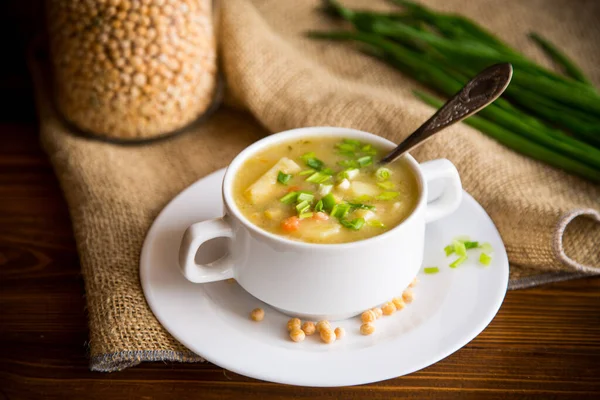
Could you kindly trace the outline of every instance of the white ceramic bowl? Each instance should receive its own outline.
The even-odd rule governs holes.
[[[454,165],[444,158],[419,164],[409,155],[405,156],[418,181],[420,191],[417,206],[410,216],[400,224],[380,235],[355,242],[339,244],[317,244],[295,241],[266,231],[253,224],[238,210],[233,197],[232,188],[237,170],[256,152],[281,142],[317,136],[332,136],[355,139],[391,150],[395,144],[381,137],[365,132],[346,128],[324,127],[313,127],[296,129],[269,136],[253,144],[241,152],[228,167],[223,182],[223,197],[226,214],[221,218],[195,223],[187,229],[182,239],[179,256],[181,271],[188,280],[199,283],[235,278],[244,289],[254,296],[287,314],[313,320],[324,319],[334,320],[348,318],[380,304],[400,294],[417,274],[423,258],[425,224],[449,214],[457,208],[461,201],[462,191],[459,175]],[[202,243],[217,237],[230,237],[228,254],[221,259],[207,265],[198,265],[194,259]],[[427,203],[429,182],[439,179],[445,181],[443,194],[431,203]]]

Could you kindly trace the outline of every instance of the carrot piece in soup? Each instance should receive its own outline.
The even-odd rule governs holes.
[[[295,231],[299,229],[300,221],[300,219],[296,216],[292,216],[282,221],[281,226],[283,230],[287,232],[291,232]]]

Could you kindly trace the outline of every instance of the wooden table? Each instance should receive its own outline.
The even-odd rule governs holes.
[[[280,399],[295,396],[308,399],[403,398],[479,399],[486,398],[600,398],[600,278],[566,282],[533,289],[509,292],[499,313],[487,329],[468,345],[439,363],[411,375],[366,386],[327,389],[292,387],[249,379],[224,370],[212,364],[147,363],[121,372],[109,374],[88,371],[87,334],[84,287],[67,208],[52,169],[38,143],[35,122],[0,123],[0,399],[135,399]]]

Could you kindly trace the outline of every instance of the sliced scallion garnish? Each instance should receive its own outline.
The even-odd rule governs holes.
[[[340,160],[337,164],[345,168],[359,168],[360,166],[360,164],[355,160],[342,160],[341,162]]]
[[[464,244],[466,249],[478,248],[479,247],[479,243],[476,241],[463,241],[462,243]]]
[[[327,211],[331,211],[337,203],[333,194],[329,193],[320,200],[323,202],[323,209]]]
[[[387,181],[390,177],[392,173],[393,172],[389,169],[384,167],[381,167],[376,170],[375,175],[377,179],[378,180],[384,182],[382,181]]]
[[[312,202],[314,198],[314,195],[310,193],[305,192],[301,192],[298,194],[297,201],[300,202],[305,201]]]
[[[466,261],[468,258],[466,255],[458,257],[454,262],[453,261],[450,265],[449,264],[450,268],[455,268],[457,267]]]
[[[335,145],[340,151],[345,152],[352,152],[356,151],[356,147],[358,146],[352,144],[346,143],[339,143]]]
[[[291,204],[295,202],[299,194],[299,192],[297,191],[293,191],[280,198],[280,202],[287,204]]]
[[[364,167],[372,164],[373,163],[373,159],[372,156],[364,156],[357,159],[358,164],[359,162],[360,167]]]
[[[317,170],[317,171],[322,169],[325,163],[317,158],[316,159],[316,155],[314,152],[310,152],[305,154],[300,157],[305,163],[308,166],[313,169]]]
[[[394,199],[400,195],[400,193],[399,192],[391,191],[386,191],[388,192],[384,192],[377,196],[376,197],[377,200],[383,200],[385,201]]]
[[[315,212],[322,212],[323,210],[323,201],[321,198],[316,204],[314,208]]]
[[[395,189],[395,185],[393,182],[389,181],[384,181],[386,182],[377,182],[377,186],[381,188],[386,190],[390,190]]]
[[[301,176],[310,175],[317,171],[313,169],[308,169],[306,170],[301,171],[298,175]]]
[[[297,212],[300,214],[307,212],[310,208],[310,204],[309,202],[305,200],[297,204],[296,207]]]
[[[362,218],[358,218],[351,220],[353,221],[348,221],[342,218],[341,217],[340,222],[344,227],[354,230],[360,230],[365,223],[365,220]]]
[[[346,204],[337,204],[332,208],[331,212],[331,216],[339,219],[343,219],[348,213],[350,210],[350,205]]]
[[[320,184],[318,183],[323,183],[331,179],[331,175],[325,174],[321,172],[318,171],[309,176],[306,180],[308,182],[315,183]]]
[[[445,253],[447,257],[454,253],[454,246],[452,245],[447,245],[444,249]]]
[[[364,209],[373,211],[377,208],[374,206],[361,203],[355,203],[349,202],[346,204],[350,205],[350,206],[352,210],[359,209]]]
[[[385,224],[378,220],[377,220],[372,219],[367,221],[367,225],[373,227],[381,228],[385,228]]]
[[[304,212],[299,215],[299,218],[300,220],[312,217],[313,216],[313,212]]]
[[[284,185],[288,185],[287,184],[290,180],[292,177],[292,175],[291,174],[287,174],[281,171],[278,172],[277,181],[280,183]]]
[[[361,145],[360,141],[352,139],[345,139],[344,138],[343,143],[355,146],[359,146]]]
[[[362,203],[370,201],[373,199],[371,196],[367,195],[362,195],[360,196],[355,198],[354,201],[358,203]]]
[[[435,274],[439,272],[439,268],[437,267],[425,267],[424,269],[424,273],[429,274]]]
[[[490,243],[486,242],[482,244],[481,244],[479,248],[485,253],[488,254],[493,253],[493,249]]]
[[[492,258],[491,256],[487,254],[482,252],[480,255],[479,260],[480,263],[486,266],[488,266],[491,264]]]
[[[466,256],[466,247],[463,242],[457,240],[453,240],[452,244],[454,248],[454,253],[458,255],[460,257]]]

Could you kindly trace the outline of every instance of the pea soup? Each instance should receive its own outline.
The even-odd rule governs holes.
[[[397,225],[410,215],[416,205],[419,191],[417,181],[407,162],[401,159],[382,167],[376,164],[386,152],[371,144],[341,137],[313,137],[281,143],[258,152],[251,157],[239,168],[234,183],[234,199],[239,209],[252,223],[265,230],[290,239],[314,243],[340,243],[356,241],[381,234]]]

